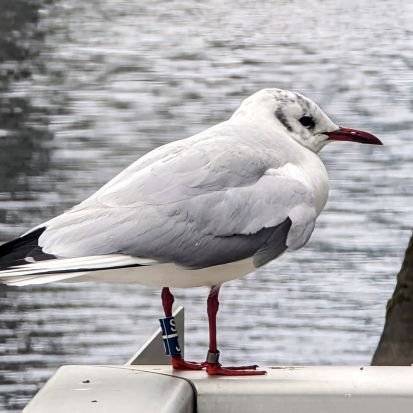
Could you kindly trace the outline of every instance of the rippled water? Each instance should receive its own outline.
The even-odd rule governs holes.
[[[263,87],[279,87],[297,90],[316,100],[339,124],[371,130],[386,142],[383,148],[337,143],[324,149],[322,154],[331,178],[331,197],[308,246],[273,263],[242,280],[229,283],[222,290],[219,332],[224,361],[269,364],[368,364],[381,334],[386,301],[393,290],[396,274],[412,227],[413,191],[411,142],[413,126],[413,3],[393,0],[376,2],[356,1],[195,1],[28,0],[1,0],[0,15],[0,240],[5,241],[78,202],[134,160],[157,145],[193,134],[228,117],[244,97]],[[21,288],[0,287],[0,411],[19,411],[59,365],[70,363],[124,363],[156,327],[161,308],[157,289],[132,285],[60,284]],[[206,350],[205,289],[176,290],[177,301],[187,307],[187,354],[194,359],[204,358]]]

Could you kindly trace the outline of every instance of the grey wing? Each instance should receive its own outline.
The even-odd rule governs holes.
[[[233,129],[226,138],[225,126],[213,129],[218,131],[216,139],[210,139],[210,135],[191,138],[164,146],[137,161],[89,198],[71,210],[53,219],[45,224],[46,229],[38,240],[44,252],[66,258],[118,253],[176,263],[187,267],[196,268],[220,264],[253,256],[256,265],[261,265],[276,257],[286,248],[295,249],[305,244],[313,231],[316,215],[312,190],[298,168],[286,168],[265,146],[261,147],[249,138],[249,134],[241,131],[235,146]]]
[[[259,267],[265,264],[281,255],[287,248],[286,244],[288,233],[291,227],[292,222],[290,218],[287,218],[285,221],[274,228],[270,228],[271,231],[269,236],[261,246],[255,253],[253,257],[253,263],[255,267]]]
[[[313,229],[316,216],[311,192],[303,183],[290,178],[265,175],[249,186],[231,188],[221,191],[213,191],[170,203],[156,204],[143,204],[131,206],[106,206],[98,203],[93,207],[85,207],[59,217],[50,223],[40,239],[40,243],[44,251],[62,257],[70,257],[119,253],[145,258],[151,258],[163,262],[173,262],[187,267],[198,268],[221,264],[253,256],[255,265],[262,265],[278,256],[288,247],[295,249],[306,243]]]

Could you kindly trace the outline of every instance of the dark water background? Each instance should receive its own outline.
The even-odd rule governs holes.
[[[368,364],[382,330],[386,299],[390,296],[412,226],[413,200],[413,135],[413,3],[394,0],[368,1],[295,1],[211,0],[199,1],[27,0],[0,0],[0,241],[5,241],[82,200],[124,167],[157,145],[185,137],[227,118],[244,97],[263,87],[279,87],[297,90],[316,100],[338,124],[370,130],[382,138],[386,145],[382,148],[345,143],[332,144],[321,153],[331,176],[330,200],[307,247],[223,288],[219,330],[224,362],[257,362],[263,364]],[[157,289],[137,286],[88,284],[70,285],[50,285],[21,288],[0,287],[0,411],[19,411],[60,364],[124,363],[156,327],[161,308]],[[204,359],[206,347],[205,289],[176,290],[177,300],[187,308],[187,354],[192,359]]]

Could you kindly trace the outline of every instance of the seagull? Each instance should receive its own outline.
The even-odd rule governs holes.
[[[162,287],[161,297],[165,318],[161,319],[166,350],[173,344],[169,352],[173,369],[190,370],[205,369],[209,375],[260,375],[266,372],[257,370],[258,366],[224,367],[219,361],[216,332],[216,319],[219,305],[218,296],[222,283],[241,277],[270,262],[287,251],[294,251],[305,245],[313,232],[316,220],[326,204],[329,189],[327,171],[317,153],[330,141],[351,141],[366,144],[383,145],[378,138],[367,132],[337,126],[312,100],[296,92],[268,87],[245,99],[230,118],[193,136],[158,147],[137,160],[88,198],[64,213],[33,228],[18,238],[0,246],[0,282],[11,285],[20,286],[58,281],[77,281],[130,282]],[[175,300],[169,288],[188,288],[206,286],[210,288],[207,304],[209,327],[209,347],[205,363],[187,362],[181,355],[171,310]]]

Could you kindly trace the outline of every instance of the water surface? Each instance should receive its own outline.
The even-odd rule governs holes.
[[[79,202],[135,159],[158,145],[193,134],[229,117],[242,99],[262,87],[280,87],[299,91],[316,100],[338,124],[372,131],[383,139],[385,147],[372,147],[340,142],[325,147],[321,155],[329,170],[331,189],[329,201],[307,246],[242,279],[226,284],[222,291],[219,338],[224,363],[256,362],[263,364],[369,364],[382,330],[386,302],[394,288],[395,278],[412,226],[413,185],[412,176],[413,152],[410,147],[413,127],[413,44],[412,35],[413,3],[398,1],[261,1],[194,1],[26,0],[1,0],[0,16],[0,241],[7,240]],[[132,285],[54,284],[22,288],[0,287],[0,411],[19,411],[61,364],[124,363],[156,327],[161,308],[158,289]],[[186,306],[187,321],[186,350],[190,359],[204,359],[207,342],[205,303],[207,289],[176,290],[177,302]]]

